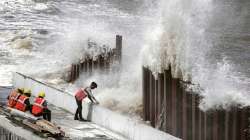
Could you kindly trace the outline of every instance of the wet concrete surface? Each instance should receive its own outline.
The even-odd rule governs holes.
[[[58,125],[65,132],[66,136],[67,139],[78,140],[126,140],[126,138],[107,129],[97,125],[91,122],[82,122],[75,120],[74,119],[74,115],[68,112],[61,108],[59,108],[51,104],[49,104],[49,108],[52,112],[52,122]],[[11,89],[11,87],[0,87],[0,101],[1,105],[6,103],[6,99]],[[33,99],[30,99],[31,103],[33,103]]]

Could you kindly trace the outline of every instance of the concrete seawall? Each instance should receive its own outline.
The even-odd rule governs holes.
[[[131,118],[123,116],[100,106],[93,105],[87,104],[89,103],[84,103],[83,108],[83,115],[89,119],[93,122],[104,127],[120,134],[132,140],[181,140],[161,131],[157,130],[138,121],[132,120]],[[75,100],[73,94],[62,91],[50,86],[40,82],[30,77],[23,75],[19,73],[14,73],[13,80],[13,87],[22,87],[29,88],[32,90],[34,97],[40,91],[42,90],[46,92],[46,98],[49,102],[70,112],[74,114],[76,107]]]
[[[45,140],[45,138],[42,138],[27,130],[15,125],[9,120],[4,116],[0,115],[0,139],[3,140]]]

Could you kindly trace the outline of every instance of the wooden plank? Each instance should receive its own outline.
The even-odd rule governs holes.
[[[42,132],[46,130],[41,127],[35,124],[28,121],[29,120],[24,120],[21,122],[25,125],[38,132]]]

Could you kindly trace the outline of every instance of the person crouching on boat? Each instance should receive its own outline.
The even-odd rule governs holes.
[[[86,121],[88,120],[85,120],[82,116],[82,100],[87,97],[89,98],[89,101],[90,99],[92,103],[99,104],[99,103],[95,98],[92,93],[92,90],[96,88],[97,88],[97,84],[94,82],[92,82],[90,86],[91,87],[86,87],[85,89],[81,88],[75,93],[75,99],[77,104],[77,108],[74,118],[74,120]]]
[[[51,111],[48,109],[47,102],[44,98],[45,96],[45,92],[40,92],[37,98],[36,97],[33,105],[32,108],[32,114],[37,117],[42,116],[43,116],[44,119],[50,121],[51,121]]]
[[[24,92],[25,93],[19,96],[21,97],[19,97],[15,106],[15,109],[19,110],[24,112],[28,110],[31,111],[32,105],[30,103],[29,99],[31,95],[31,90],[27,89],[25,89]]]
[[[24,90],[23,88],[16,88],[18,89],[14,89],[12,90],[7,98],[8,99],[7,106],[12,108],[15,107],[15,106],[17,102],[19,97],[23,94]]]

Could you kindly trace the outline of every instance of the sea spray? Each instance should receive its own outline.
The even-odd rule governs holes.
[[[225,1],[201,0],[190,0],[186,1],[180,0],[175,1],[167,0],[161,2],[159,9],[161,12],[156,20],[160,21],[160,25],[155,24],[155,29],[151,30],[149,35],[149,39],[143,50],[144,54],[144,66],[148,67],[155,73],[160,72],[164,69],[168,69],[171,66],[173,77],[181,78],[186,81],[190,81],[195,84],[200,86],[201,91],[197,91],[203,96],[200,106],[203,110],[214,108],[228,108],[231,106],[239,105],[243,106],[250,105],[249,98],[249,83],[249,76],[242,76],[243,72],[248,73],[243,69],[249,68],[249,64],[241,65],[240,63],[244,62],[247,57],[239,57],[239,55],[244,53],[244,51],[235,53],[233,52],[245,49],[247,43],[242,41],[232,42],[232,40],[236,40],[236,38],[241,38],[248,34],[242,31],[245,27],[249,27],[246,17],[247,17],[246,11],[249,11],[247,1],[238,2],[236,1],[229,2]],[[233,19],[237,19],[237,23],[233,20]],[[240,32],[242,35],[238,36]]]

